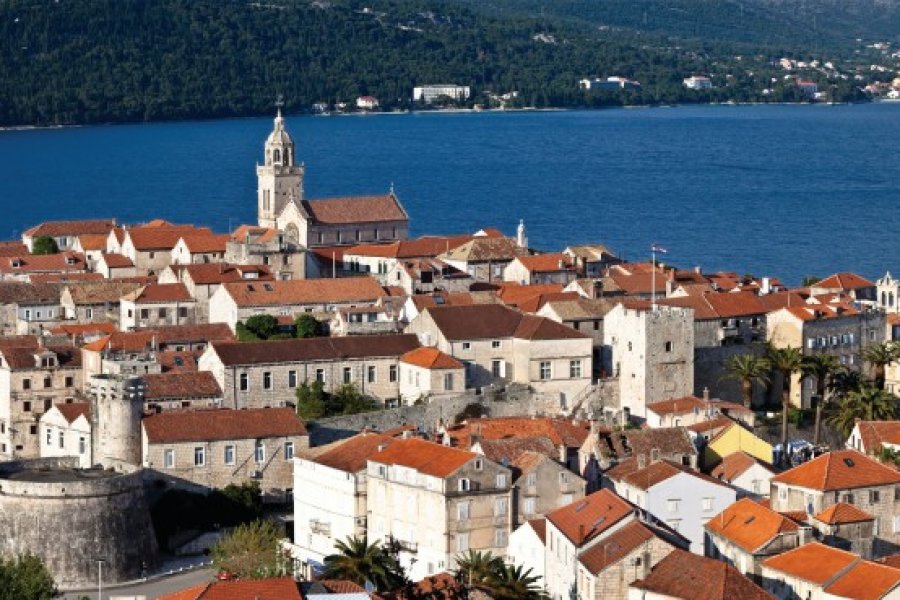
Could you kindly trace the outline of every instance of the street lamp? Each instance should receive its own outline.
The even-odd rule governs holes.
[[[93,559],[98,565],[98,592],[97,599],[102,600],[102,565],[106,562],[106,558],[97,558]]]

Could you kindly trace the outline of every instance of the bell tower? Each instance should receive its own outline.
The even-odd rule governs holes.
[[[303,198],[303,187],[304,165],[296,163],[295,147],[292,139],[285,128],[284,119],[281,113],[281,104],[279,100],[277,114],[274,120],[274,128],[266,140],[264,148],[264,165],[257,164],[258,190],[258,222],[261,227],[275,228],[277,217],[289,202],[299,203]]]

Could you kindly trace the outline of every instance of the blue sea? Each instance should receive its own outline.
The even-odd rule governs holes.
[[[442,113],[326,117],[288,116],[288,127],[297,144],[297,154],[306,164],[307,198],[386,192],[392,184],[411,216],[413,234],[470,232],[491,225],[513,234],[519,219],[524,219],[532,247],[558,251],[568,244],[602,242],[632,261],[647,259],[652,242],[668,248],[668,262],[680,266],[777,276],[794,285],[803,277],[850,269],[874,279],[890,268],[900,275],[900,103],[845,106],[709,106],[589,111]],[[43,220],[114,216],[126,223],[157,218],[208,225],[221,232],[256,219],[255,163],[261,159],[263,142],[272,127],[272,118],[0,131],[0,239],[18,236],[24,228]]]

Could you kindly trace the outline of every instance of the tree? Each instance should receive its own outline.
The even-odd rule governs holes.
[[[821,281],[821,277],[816,276],[812,275],[808,275],[803,277],[801,283],[801,287],[808,287],[812,286]]]
[[[853,392],[857,391],[865,384],[861,374],[857,371],[843,367],[833,374],[829,383],[829,388],[835,397],[842,398]]]
[[[503,565],[503,561],[498,557],[493,556],[491,552],[483,552],[471,549],[464,553],[456,556],[457,568],[453,576],[461,583],[467,585],[481,585],[486,583]]]
[[[491,597],[495,600],[548,600],[549,596],[542,590],[538,584],[540,577],[531,575],[531,569],[524,571],[522,566],[501,563],[499,567],[491,576],[487,582]]]
[[[880,389],[884,389],[885,381],[885,367],[900,357],[900,352],[898,352],[898,346],[892,342],[883,342],[881,343],[869,346],[863,351],[863,359],[872,369],[875,385]]]
[[[323,324],[310,314],[304,313],[298,316],[295,321],[295,337],[300,338],[308,338],[317,337],[323,335]]]
[[[327,415],[327,406],[322,382],[316,380],[311,384],[305,382],[298,387],[296,392],[297,402],[296,410],[299,416],[305,421],[312,421]]]
[[[59,248],[55,239],[49,236],[39,236],[33,240],[32,249],[32,254],[41,255],[56,254],[59,252]]]
[[[821,423],[824,406],[826,402],[826,393],[833,375],[840,370],[840,364],[834,355],[816,354],[803,357],[801,371],[804,377],[811,377],[815,379],[818,399],[815,412],[814,439],[814,445],[818,445],[820,441]]]
[[[279,543],[282,535],[277,526],[270,521],[259,520],[246,524],[240,525],[229,535],[220,540],[211,550],[212,561],[215,567],[241,578],[255,579],[279,576],[286,574],[286,562],[280,554]]]
[[[725,368],[727,373],[725,378],[738,380],[741,384],[742,396],[744,406],[750,409],[752,402],[753,385],[757,382],[765,384],[769,382],[769,372],[771,368],[766,358],[751,354],[741,354],[733,356],[727,361]]]
[[[368,580],[380,591],[388,591],[396,589],[408,583],[403,570],[395,556],[377,543],[369,544],[366,536],[350,536],[344,541],[337,541],[335,545],[336,553],[324,558],[325,568],[322,578],[327,579],[337,579],[350,580],[362,586]]]
[[[264,314],[260,315],[254,315],[248,318],[244,324],[245,329],[260,340],[266,340],[279,333],[279,327],[277,318],[273,316]]]
[[[787,449],[788,433],[788,422],[790,405],[790,397],[791,377],[801,369],[803,358],[799,348],[792,347],[780,348],[769,346],[766,357],[772,369],[782,375],[782,442],[783,456]]]
[[[840,431],[844,437],[849,436],[853,429],[857,420],[892,420],[897,414],[897,399],[894,395],[871,384],[864,384],[859,390],[849,392],[846,396],[841,398],[828,418],[828,422]]]
[[[355,384],[351,383],[340,385],[336,393],[332,394],[327,403],[331,414],[342,414],[346,415],[372,411],[378,408],[371,399],[362,395]]]
[[[56,587],[52,577],[40,559],[28,552],[13,559],[0,560],[0,600],[49,600],[57,595]]]

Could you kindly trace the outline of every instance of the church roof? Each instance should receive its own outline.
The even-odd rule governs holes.
[[[266,143],[268,145],[273,143],[281,145],[294,145],[290,135],[286,130],[284,126],[284,119],[279,108],[277,115],[274,120],[274,126],[273,130],[267,138]]]
[[[315,221],[321,224],[342,224],[408,221],[408,216],[394,193],[381,195],[358,196],[317,199],[302,202],[304,208]]]

